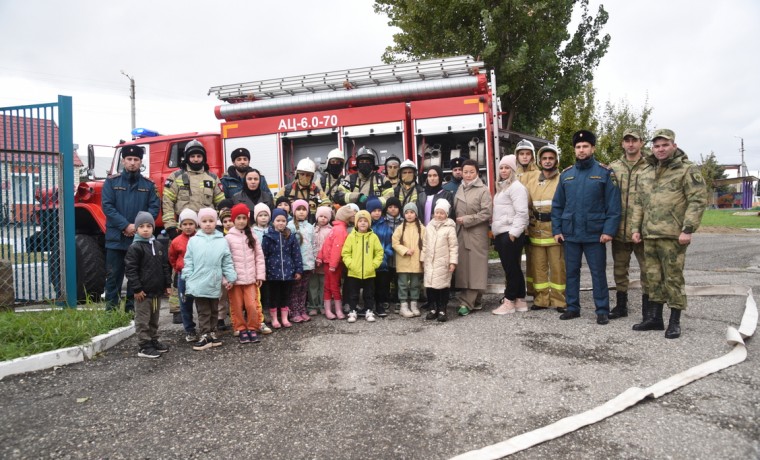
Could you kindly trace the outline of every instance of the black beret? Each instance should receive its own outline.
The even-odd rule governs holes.
[[[250,160],[251,157],[248,149],[240,147],[232,151],[231,156],[231,160],[234,162],[238,157],[243,156]]]
[[[144,151],[144,147],[137,145],[129,145],[122,148],[121,153],[121,158],[132,157],[137,157],[143,160]]]
[[[591,132],[587,130],[579,130],[573,134],[572,143],[573,146],[580,142],[587,142],[593,146],[595,146],[596,142],[596,136]]]
[[[463,167],[463,164],[466,159],[462,157],[455,157],[450,160],[450,167],[451,169],[455,168],[459,168]]]

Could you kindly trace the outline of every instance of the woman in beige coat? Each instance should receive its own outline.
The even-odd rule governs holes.
[[[463,162],[463,180],[456,193],[454,202],[459,249],[459,262],[455,275],[455,283],[457,288],[461,289],[459,299],[461,304],[458,310],[459,316],[466,316],[473,308],[478,295],[484,291],[487,285],[489,240],[488,235],[492,206],[492,202],[489,189],[478,176],[478,167],[476,162],[470,159]]]
[[[426,287],[428,303],[431,311],[425,317],[429,320],[436,319],[441,322],[446,322],[446,309],[448,301],[452,274],[455,270],[458,260],[458,245],[456,231],[456,226],[453,220],[448,217],[451,206],[447,200],[438,200],[435,205],[432,219],[427,226],[423,243],[422,258],[424,265],[424,286]]]

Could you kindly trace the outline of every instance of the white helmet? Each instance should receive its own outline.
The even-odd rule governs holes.
[[[407,159],[402,162],[399,167],[399,171],[410,168],[415,170],[416,171],[417,170],[417,166],[412,161]]]
[[[332,159],[340,159],[340,160],[345,162],[345,157],[344,153],[341,149],[337,148],[335,148],[328,153],[327,158],[328,162]]]
[[[316,165],[312,160],[307,157],[299,161],[296,168],[296,172],[305,172],[313,174],[316,172]]]
[[[517,143],[514,153],[516,154],[521,150],[530,150],[535,156],[535,149],[533,143],[527,140],[523,139]]]

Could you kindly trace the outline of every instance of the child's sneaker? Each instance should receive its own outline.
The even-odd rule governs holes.
[[[186,334],[185,338],[186,342],[190,343],[197,342],[199,338],[198,337],[197,333],[194,331]]]
[[[388,304],[386,303],[378,303],[376,307],[376,312],[377,316],[382,318],[387,317],[387,312]]]
[[[374,313],[370,310],[367,310],[365,314],[365,318],[367,322],[374,322],[376,321]]]
[[[247,331],[241,331],[239,334],[239,342],[242,344],[250,343],[251,341],[249,335]]]
[[[200,351],[205,350],[212,347],[211,338],[207,335],[203,335],[193,346],[193,350]]]
[[[155,350],[160,353],[165,353],[169,351],[169,347],[163,343],[157,340],[152,340],[152,345]]]
[[[447,319],[445,311],[440,311],[438,314],[438,316],[437,321],[442,322],[446,322],[447,320]]]
[[[257,334],[253,331],[249,331],[248,335],[250,340],[250,343],[259,343],[260,341],[260,340]]]
[[[347,321],[349,323],[353,323],[357,321],[357,313],[355,310],[351,310],[348,314]]]
[[[222,345],[222,341],[221,340],[217,338],[216,332],[212,332],[209,334],[211,346],[213,347],[217,347]]]
[[[262,323],[261,327],[259,330],[260,333],[264,335],[267,335],[272,333],[272,330],[264,323]]]
[[[161,355],[156,349],[151,346],[153,345],[148,345],[145,347],[140,349],[138,353],[138,357],[147,358],[159,358]]]

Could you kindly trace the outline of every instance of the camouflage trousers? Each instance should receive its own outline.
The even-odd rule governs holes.
[[[631,260],[631,254],[634,254],[640,269],[640,278],[642,286],[642,292],[647,292],[647,280],[645,266],[644,244],[625,243],[617,240],[612,240],[612,255],[614,263],[614,279],[617,292],[628,292],[629,280],[629,268]]]
[[[668,307],[682,310],[686,309],[687,304],[684,275],[685,257],[688,245],[680,245],[677,239],[645,239],[644,244],[646,274],[648,285],[647,293],[651,302],[667,304]]]

